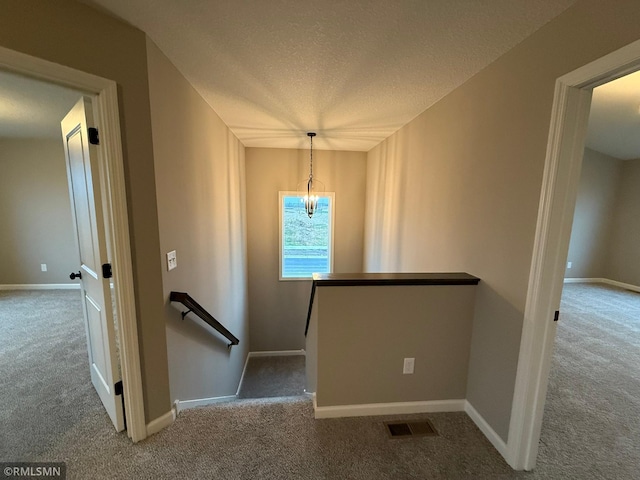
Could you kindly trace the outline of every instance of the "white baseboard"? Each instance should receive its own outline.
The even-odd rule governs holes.
[[[176,414],[178,414],[184,410],[190,409],[192,408],[214,404],[228,401],[236,399],[238,397],[235,395],[228,395],[230,396],[225,396],[205,398],[200,399],[184,400],[176,400],[174,402]]]
[[[287,356],[306,355],[306,351],[302,349],[300,350],[294,350],[272,351],[263,351],[249,352],[248,357],[255,357],[278,356]]]
[[[607,279],[602,279],[604,284],[605,283],[614,286],[640,293],[640,286],[638,286],[621,282],[613,280]]]
[[[249,359],[251,357],[251,353],[250,351],[247,355],[241,376],[240,380],[239,381],[236,393],[236,396],[238,396],[244,379]]]
[[[604,283],[604,279],[600,278],[564,278],[564,283]]]
[[[147,436],[150,436],[158,432],[172,424],[176,418],[176,411],[173,406],[170,411],[161,416],[147,424],[146,427]]]
[[[609,279],[605,278],[565,278],[563,283],[602,283],[618,287],[640,293],[640,286],[630,284]]]
[[[469,402],[465,400],[464,410],[491,443],[505,459],[509,463],[509,461],[506,443],[502,439],[492,428],[486,421]]]
[[[315,394],[313,400],[315,414],[315,418],[331,418],[386,415],[399,414],[429,413],[444,412],[454,412],[465,411],[465,399],[445,400],[406,402],[349,405],[344,405],[320,407],[317,404]]]
[[[73,290],[80,289],[80,283],[75,283],[73,284],[4,284],[0,285],[0,290],[39,290],[68,289]]]

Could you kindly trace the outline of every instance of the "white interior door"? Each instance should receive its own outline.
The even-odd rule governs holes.
[[[78,278],[81,287],[91,378],[93,384],[117,431],[124,431],[124,415],[121,388],[116,395],[116,383],[121,381],[115,339],[115,332],[109,280],[103,277],[103,265],[108,263],[105,230],[102,212],[97,147],[89,142],[88,127],[93,125],[91,101],[82,97],[61,122],[68,176],[72,211],[76,227],[80,264],[72,276]]]

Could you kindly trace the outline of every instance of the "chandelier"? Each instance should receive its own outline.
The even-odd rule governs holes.
[[[310,163],[308,179],[303,180],[302,184],[306,183],[306,191],[300,188],[297,190],[303,190],[304,195],[302,198],[305,208],[305,210],[309,218],[312,218],[318,207],[319,196],[318,193],[324,191],[324,185],[313,177],[313,139],[317,134],[314,132],[308,132],[307,135],[310,139]]]

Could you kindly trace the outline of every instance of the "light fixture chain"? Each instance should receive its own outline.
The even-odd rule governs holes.
[[[307,194],[304,198],[305,208],[308,216],[311,218],[316,210],[318,201],[318,196],[314,195],[313,178],[313,137],[316,135],[315,132],[308,132],[307,134],[310,139],[310,164],[309,177],[307,183]]]

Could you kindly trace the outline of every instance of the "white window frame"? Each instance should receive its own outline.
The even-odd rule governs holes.
[[[280,191],[278,199],[279,221],[279,229],[278,233],[279,243],[279,281],[311,281],[312,277],[283,277],[283,272],[284,244],[283,239],[284,235],[283,226],[283,200],[285,196],[295,196],[303,199],[301,192],[295,191]],[[325,192],[318,195],[321,197],[328,197],[330,205],[329,220],[329,237],[330,237],[328,249],[330,272],[334,272],[334,235],[335,213],[335,192]]]

